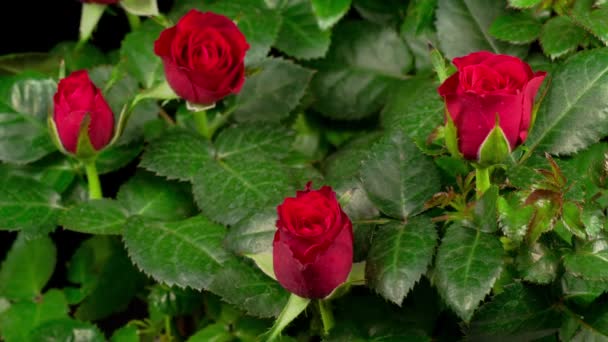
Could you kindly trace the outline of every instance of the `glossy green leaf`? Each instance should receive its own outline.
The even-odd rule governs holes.
[[[599,297],[599,296],[608,291],[608,282],[601,280],[590,280],[575,276],[567,272],[563,274],[560,284],[561,284],[561,288],[564,294],[564,298],[580,305],[586,306],[590,304]]]
[[[306,0],[289,0],[286,5],[282,10],[282,25],[274,47],[295,58],[304,59],[319,58],[325,56],[330,44],[330,31],[322,31],[313,13],[313,9],[310,1]]]
[[[436,13],[437,19],[436,24],[440,46],[447,58],[451,59],[469,54],[470,53],[483,50],[499,53],[514,55],[520,55],[524,52],[522,48],[498,41],[491,37],[488,31],[493,21],[499,16],[506,12],[504,3],[497,1],[475,0],[439,0]]]
[[[433,78],[422,76],[402,81],[393,89],[382,112],[382,118],[383,126],[389,130],[400,130],[404,132],[413,139],[416,144],[421,147],[426,147],[428,138],[439,125],[443,124],[444,109],[445,105],[436,94],[437,83]]]
[[[98,155],[96,159],[96,163],[99,174],[104,174],[116,171],[123,168],[140,155],[144,148],[143,142],[139,141],[134,141],[128,144],[116,144],[102,150]]]
[[[311,88],[315,101],[313,105],[319,111],[330,118],[345,120],[353,120],[360,119],[373,113],[381,108],[385,99],[387,91],[411,69],[413,60],[407,46],[395,30],[361,21],[349,21],[339,25],[334,29],[332,46],[326,58],[318,63],[319,72],[315,76],[311,84]]]
[[[226,238],[226,243],[227,247],[236,253],[242,255],[251,254],[255,254],[272,251],[272,244],[273,238],[277,230],[276,225],[277,215],[276,206],[272,206],[266,209],[262,209],[250,216],[244,218],[229,229]]]
[[[233,340],[232,334],[226,329],[226,325],[222,323],[215,323],[208,325],[198,331],[187,340],[187,342],[206,342],[210,341],[217,342],[229,342]]]
[[[162,27],[151,20],[146,20],[138,29],[127,34],[122,43],[120,51],[121,56],[124,60],[126,70],[142,84],[145,88],[149,88],[158,81],[164,79],[163,67],[161,58],[155,55],[153,50],[154,42],[159,37]],[[124,6],[124,1],[120,3]]]
[[[534,340],[556,333],[560,323],[559,314],[546,294],[537,289],[529,288],[520,283],[515,283],[506,287],[501,294],[497,295],[488,303],[483,305],[474,316],[467,334],[468,338],[472,340],[495,340],[499,339],[517,341]]]
[[[591,280],[600,280],[604,281],[608,280],[608,249],[603,241],[598,241],[594,242],[590,242],[580,248],[574,252],[564,256],[564,266],[566,270],[576,276]]]
[[[52,230],[55,226],[57,216],[61,208],[60,201],[60,196],[50,188],[35,180],[27,178],[15,176],[5,176],[0,179],[0,230],[16,230],[20,229],[30,231],[40,231],[44,232]]]
[[[51,188],[58,193],[65,191],[73,181],[75,177],[75,166],[74,161],[59,153],[54,153],[36,162],[21,166],[6,164],[0,165],[0,173],[5,173],[6,176],[19,176],[33,179]]]
[[[221,159],[230,158],[250,154],[260,154],[275,159],[280,160],[289,156],[292,151],[292,146],[294,138],[292,132],[282,127],[262,124],[242,124],[227,128],[219,133],[214,144],[216,148],[216,156]]]
[[[92,234],[122,234],[124,225],[128,216],[128,212],[122,203],[112,199],[98,199],[78,204],[61,213],[58,224],[69,230]]]
[[[366,266],[366,277],[367,284],[385,298],[399,305],[425,272],[432,260],[437,242],[437,234],[433,223],[428,218],[417,217],[410,220],[405,224],[393,223],[380,227],[374,235]]]
[[[497,39],[515,44],[524,44],[532,42],[538,38],[541,32],[542,25],[540,21],[528,14],[523,12],[516,13],[510,13],[497,17],[492,23],[488,31],[490,35]]]
[[[381,1],[373,0],[353,0],[353,6],[357,11],[365,20],[381,25],[389,26],[398,23],[403,16],[404,18],[407,8],[407,3],[400,0],[385,0]]]
[[[210,144],[201,136],[191,132],[183,130],[175,130],[168,133],[158,140],[150,144],[147,148],[141,160],[140,166],[161,176],[167,177],[168,179],[189,180],[197,173],[201,166],[210,161],[212,150]]]
[[[573,6],[570,17],[576,22],[584,27],[591,33],[605,44],[608,44],[608,21],[606,21],[606,17],[608,17],[608,6],[605,2],[601,5],[599,1],[587,0],[580,0],[573,3]]]
[[[244,122],[254,121],[271,122],[277,122],[286,118],[293,109],[298,105],[313,74],[312,70],[300,66],[287,60],[276,58],[264,59],[258,66],[260,70],[256,73],[248,77],[241,91],[237,96],[237,105],[234,115],[237,121]]]
[[[139,342],[140,340],[137,328],[133,325],[127,325],[123,327],[114,331],[110,340],[110,342]]]
[[[492,235],[453,224],[448,229],[438,250],[435,265],[435,277],[437,290],[448,305],[463,321],[469,321],[481,301],[492,288],[502,269],[502,258],[503,250],[498,238]]]
[[[93,324],[66,318],[66,319],[55,320],[49,321],[39,326],[29,334],[29,341],[53,342],[58,341],[89,342],[104,342],[105,338],[102,332]]]
[[[228,225],[231,225],[269,205],[278,205],[286,195],[292,194],[292,189],[286,168],[276,161],[254,154],[243,154],[223,159],[218,159],[206,163],[200,166],[198,173],[193,179],[193,192],[196,201],[203,214],[215,221]]]
[[[122,185],[117,195],[117,199],[121,206],[127,210],[130,216],[137,215],[166,221],[183,219],[195,213],[196,211],[189,188],[186,184],[174,181],[169,181],[146,172],[138,172],[135,176]]]
[[[69,309],[64,295],[60,290],[52,289],[35,301],[23,301],[12,304],[9,309],[0,315],[0,336],[7,342],[13,342],[28,341],[28,334],[38,326],[46,322],[63,318],[67,318]]]
[[[550,19],[544,24],[540,39],[540,43],[546,55],[553,59],[563,56],[576,50],[579,45],[585,38],[587,34],[585,30],[576,25],[572,20],[565,16],[558,16]]]
[[[537,242],[535,244],[522,246],[517,256],[517,267],[524,280],[535,283],[544,284],[549,284],[556,278],[558,269],[560,263],[559,256],[551,248]]]
[[[367,159],[363,161],[361,172],[361,178],[365,189],[372,202],[384,213],[395,218],[406,218],[423,210],[424,202],[429,199],[440,190],[439,175],[432,161],[420,152],[410,138],[399,132],[395,132],[385,137],[373,146]]]
[[[547,95],[539,109],[534,126],[527,140],[527,144],[532,150],[544,151],[554,154],[564,154],[568,155],[586,148],[608,134],[608,121],[603,119],[608,106],[608,48],[602,48],[579,53],[569,59],[557,69],[554,75]]]
[[[340,20],[348,11],[350,7],[352,0],[339,0],[328,2],[330,1],[318,0],[311,0],[313,11],[316,17],[318,25],[322,30],[326,30],[332,26]]]
[[[495,232],[498,228],[497,217],[498,219],[497,204],[499,197],[499,190],[497,186],[491,185],[489,189],[487,189],[475,204],[473,211],[473,221],[474,227],[480,229],[481,231],[490,233]]]

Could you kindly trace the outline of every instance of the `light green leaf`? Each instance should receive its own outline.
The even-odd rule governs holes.
[[[110,342],[139,342],[140,340],[136,326],[132,325],[128,325],[116,330],[112,335]]]
[[[340,20],[348,11],[350,7],[352,0],[336,0],[332,1],[318,0],[312,0],[312,5],[313,11],[316,17],[318,25],[322,30],[326,30],[332,26]]]
[[[74,206],[61,213],[58,222],[65,229],[92,234],[122,234],[124,225],[128,216],[128,212],[125,208],[122,203],[112,199],[106,198],[81,203]]]
[[[563,56],[576,50],[579,44],[583,42],[587,34],[585,30],[575,24],[572,20],[565,16],[557,16],[550,19],[544,24],[542,32],[540,36],[540,43],[546,55],[553,59]]]
[[[277,58],[267,58],[259,64],[260,71],[248,77],[241,91],[236,97],[237,105],[234,116],[237,121],[243,122],[256,121],[277,122],[285,119],[298,104],[304,93],[313,74],[312,70],[304,68],[289,61]]]
[[[157,4],[157,0],[123,0],[119,3],[126,11],[134,15],[141,16],[155,16],[159,14],[159,10]]]
[[[283,19],[282,26],[275,44],[276,48],[295,58],[304,59],[319,58],[325,56],[330,44],[330,31],[322,31],[317,24],[310,1],[306,0],[289,0],[286,5],[282,10],[282,15]]]
[[[394,222],[380,227],[374,236],[366,265],[366,277],[367,284],[385,298],[399,305],[425,272],[432,260],[437,242],[437,234],[433,223],[428,218],[417,217],[410,220],[405,224]]]
[[[121,56],[124,60],[126,70],[142,84],[147,89],[164,78],[163,67],[161,58],[155,55],[153,49],[155,40],[159,37],[162,27],[152,20],[146,20],[138,29],[127,34],[122,43],[120,51]],[[126,1],[122,0],[121,5],[125,6]],[[155,3],[157,0],[151,0]]]
[[[319,72],[313,78],[311,89],[315,100],[314,107],[323,114],[331,118],[351,120],[360,119],[373,113],[382,108],[388,89],[397,81],[404,78],[406,73],[411,69],[413,60],[407,46],[395,30],[389,27],[384,27],[361,21],[350,21],[339,25],[334,29],[332,46],[326,58],[318,63]]]
[[[39,325],[46,322],[58,319],[67,318],[69,309],[64,295],[60,290],[52,289],[47,292],[42,297],[35,301],[22,301],[12,304],[9,309],[0,315],[0,336],[7,342],[15,342],[28,341],[28,334]]]
[[[509,6],[520,9],[533,7],[539,4],[543,0],[507,0]]]
[[[82,3],[82,9],[79,30],[79,37],[80,41],[86,42],[91,36],[103,14],[107,6],[108,5],[103,4],[93,3]]]
[[[140,166],[161,176],[167,177],[169,179],[177,179],[187,181],[191,179],[198,171],[203,164],[208,163],[211,158],[212,149],[209,143],[200,135],[184,130],[175,130],[166,134],[160,139],[150,144],[147,148],[141,160]]]
[[[49,321],[39,326],[29,334],[29,341],[53,342],[58,341],[85,342],[104,342],[105,338],[102,332],[93,324],[65,318],[67,319],[62,319]]]
[[[51,239],[45,236],[34,239],[28,240],[21,234],[13,244],[1,266],[0,271],[0,295],[9,299],[16,300],[32,300],[39,295],[54,271],[56,259],[56,249]]]
[[[433,162],[419,151],[410,138],[397,131],[390,135],[386,136],[372,147],[368,158],[364,160],[361,170],[361,177],[363,185],[371,201],[384,213],[392,217],[404,219],[411,215],[417,214],[423,210],[424,202],[432,197],[440,188],[439,175]]]
[[[514,46],[504,42],[500,42],[491,37],[488,31],[493,21],[499,16],[506,12],[504,3],[500,1],[472,0],[439,0],[436,13],[437,19],[436,24],[440,46],[447,58],[451,59],[469,54],[476,51],[485,50],[493,52],[514,55],[521,55],[525,53],[525,48]]]
[[[437,290],[441,296],[460,318],[468,322],[481,301],[492,288],[502,269],[502,247],[497,237],[480,231],[469,229],[457,224],[453,224],[448,229],[438,250],[435,265],[435,273]]]
[[[546,294],[536,289],[526,287],[519,282],[505,287],[505,291],[496,296],[488,303],[483,305],[475,315],[467,332],[467,337],[472,340],[492,340],[501,339],[514,341],[535,340],[545,336],[555,334],[560,324],[559,312],[554,307]]]
[[[225,323],[212,323],[199,330],[195,334],[188,338],[187,342],[228,342],[233,341],[233,337],[226,327]]]
[[[130,216],[138,215],[165,221],[177,220],[185,218],[195,213],[196,211],[189,188],[186,184],[173,181],[169,181],[146,172],[138,172],[134,177],[121,186],[117,195],[117,199],[121,206],[127,209]]]
[[[538,38],[541,32],[542,25],[540,21],[525,12],[518,12],[514,13],[510,13],[497,17],[492,23],[488,31],[495,38],[515,44],[524,44],[532,42]]]
[[[59,208],[61,210],[60,200],[60,196],[50,188],[32,179],[14,176],[5,176],[0,179],[0,230],[15,230],[20,229],[30,231],[41,231],[45,232],[54,229]]]
[[[608,134],[608,120],[604,120],[605,114],[608,109],[608,48],[602,48],[579,53],[569,59],[557,69],[553,76],[550,88],[538,112],[534,126],[527,140],[527,144],[531,150],[545,151],[554,154],[571,154],[586,148]]]

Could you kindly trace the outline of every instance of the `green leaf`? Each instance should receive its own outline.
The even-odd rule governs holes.
[[[496,231],[498,227],[497,221],[498,215],[497,210],[499,195],[499,188],[495,185],[491,185],[489,189],[485,191],[480,199],[475,204],[473,211],[473,219],[474,227],[479,229],[482,231],[491,233]]]
[[[526,8],[530,8],[535,6],[539,4],[543,0],[507,0],[509,6],[515,8],[521,9]]]
[[[93,45],[87,43],[85,44],[78,44],[77,42],[69,41],[63,41],[54,46],[50,51],[50,54],[61,61],[64,61],[67,74],[68,73],[84,69],[90,69],[96,66],[109,63],[107,56],[103,52]],[[51,75],[55,77],[58,73],[60,64],[58,63],[56,67],[58,71]]]
[[[608,17],[608,6],[606,3],[594,5],[594,0],[580,0],[573,3],[573,5],[570,18],[571,18],[577,23],[582,26],[596,37],[600,39],[604,44],[608,44],[608,23],[605,18]]]
[[[283,23],[274,47],[293,57],[301,59],[310,59],[323,57],[326,53],[330,44],[330,31],[322,31],[317,24],[310,1],[306,0],[289,0],[286,6],[282,9]]]
[[[437,85],[435,80],[429,77],[420,76],[400,82],[393,89],[382,112],[382,122],[384,127],[388,130],[401,130],[411,137],[419,147],[426,147],[427,140],[436,127],[443,123],[444,109],[444,104],[437,96],[436,91]]]
[[[0,271],[0,295],[9,299],[16,300],[31,300],[40,295],[42,290],[54,271],[56,259],[56,249],[51,239],[45,236],[34,239],[28,240],[21,234],[13,244],[1,266]]]
[[[511,55],[521,55],[525,53],[525,47],[514,46],[507,43],[497,41],[489,35],[488,30],[492,22],[499,16],[506,12],[503,2],[499,1],[473,0],[439,0],[436,13],[437,19],[436,24],[440,46],[447,58],[451,59],[482,50]]]
[[[276,225],[277,215],[276,206],[272,206],[266,209],[261,208],[250,216],[246,217],[230,228],[226,237],[226,244],[229,249],[240,255],[255,254],[272,251],[272,243],[274,235],[277,230]]]
[[[3,76],[7,75],[20,74],[26,71],[34,71],[50,75],[56,75],[60,64],[60,58],[49,53],[41,52],[23,52],[21,53],[12,53],[0,56],[0,75]]]
[[[209,143],[201,136],[195,133],[183,130],[174,130],[164,135],[161,139],[150,144],[147,148],[141,160],[140,166],[161,176],[167,177],[169,179],[177,179],[187,181],[191,179],[198,171],[202,164],[208,163],[211,158],[212,149]]]
[[[62,319],[49,321],[39,326],[29,334],[29,341],[53,342],[57,341],[92,342],[104,342],[105,338],[102,332],[93,324],[70,319]]]
[[[189,188],[186,184],[173,181],[169,181],[146,172],[138,172],[135,176],[121,186],[117,195],[117,199],[121,206],[127,209],[130,216],[138,215],[146,217],[165,221],[178,220],[188,217],[195,213],[196,211]]]
[[[499,16],[493,21],[488,31],[492,36],[500,40],[506,41],[513,44],[524,44],[533,42],[538,38],[541,32],[542,24],[534,17],[524,12],[516,12]]]
[[[157,4],[157,0],[123,0],[119,3],[125,10],[131,14],[139,16],[155,16],[159,14],[159,10]]]
[[[119,240],[106,237],[97,236],[85,241],[77,251],[71,261],[80,266],[75,270],[80,270],[82,277],[76,277],[71,279],[81,283],[82,291],[86,293],[86,297],[80,304],[75,312],[74,316],[81,320],[91,321],[103,319],[116,312],[121,312],[127,308],[131,300],[143,284],[145,279],[143,275],[135,269]],[[83,270],[82,267],[88,267],[88,270]],[[83,272],[96,272],[92,274]]]
[[[555,334],[560,324],[559,314],[546,294],[537,289],[527,287],[520,283],[515,283],[505,287],[504,292],[497,295],[488,303],[483,305],[476,313],[467,332],[467,338],[473,340],[498,340],[525,341],[536,340],[549,335]]]
[[[608,134],[608,121],[604,119],[604,114],[608,109],[608,48],[580,52],[563,63],[554,74],[551,86],[537,114],[534,127],[526,141],[531,150],[545,151],[554,154],[571,154],[586,148]]]
[[[269,9],[265,4],[263,0],[233,0],[229,1],[191,0],[185,0],[175,3],[169,16],[175,21],[191,9],[195,8],[204,11],[210,11],[219,14],[225,15],[235,21],[241,31],[245,36],[250,46],[246,56],[246,64],[255,63],[265,58],[277,37],[278,33],[281,26],[282,18],[280,14],[277,10]]]
[[[163,28],[152,20],[146,20],[138,29],[127,34],[121,45],[120,52],[121,56],[124,60],[126,70],[142,84],[147,89],[164,78],[163,66],[161,58],[155,55],[153,50],[154,42],[159,36]],[[125,6],[125,0],[120,4]]]
[[[56,218],[61,208],[59,195],[51,189],[39,182],[28,178],[13,176],[8,176],[0,178],[0,230],[15,230],[19,229],[29,231],[49,231],[55,228]]]
[[[531,245],[523,245],[517,255],[517,267],[524,280],[535,283],[542,284],[549,284],[556,278],[560,260],[558,255],[550,248],[540,243],[537,242]]]
[[[587,34],[585,30],[577,26],[572,20],[565,16],[557,16],[548,20],[543,27],[540,37],[540,43],[543,49],[544,53],[552,59],[558,58],[576,50],[579,44],[583,42]]]
[[[288,157],[291,151],[294,138],[292,132],[282,127],[263,124],[243,124],[226,128],[220,132],[214,143],[216,150],[216,157],[222,159],[251,154],[260,154],[275,159],[280,160]]]
[[[363,185],[371,201],[384,213],[395,218],[406,218],[422,211],[424,202],[440,190],[439,175],[433,162],[421,153],[408,137],[397,131],[385,137],[379,142],[372,146],[369,156],[363,163],[361,170],[361,177]]]
[[[353,6],[364,19],[380,25],[389,26],[397,24],[405,16],[407,8],[407,3],[399,0],[385,0],[381,1],[373,0],[353,0]]]
[[[437,242],[437,234],[433,223],[428,218],[417,217],[410,220],[405,224],[395,222],[385,225],[378,229],[374,236],[366,265],[366,277],[367,284],[385,298],[399,305],[427,269],[432,260]]]
[[[199,330],[195,334],[188,338],[187,342],[207,342],[211,341],[216,342],[228,342],[233,341],[233,337],[226,327],[225,323],[212,323]]]
[[[316,17],[318,25],[322,30],[327,30],[341,19],[348,11],[350,7],[352,0],[337,0],[329,2],[322,0],[311,0],[313,11]]]
[[[127,224],[124,240],[131,257],[138,267],[158,281],[183,287],[189,286],[195,289],[206,289],[223,297],[223,299],[240,307],[253,315],[268,317],[278,314],[287,298],[287,293],[274,281],[252,266],[232,255],[223,248],[223,242],[226,232],[225,228],[201,216],[197,216],[180,222],[161,222],[140,217],[132,217]]]
[[[259,65],[260,71],[248,77],[241,91],[236,97],[236,109],[234,115],[236,120],[242,122],[256,121],[277,122],[285,119],[294,108],[298,105],[313,74],[312,70],[304,68],[289,61],[277,58],[269,58],[262,61]]]
[[[110,342],[138,342],[140,341],[137,328],[133,325],[128,325],[116,330],[112,335]]]
[[[564,266],[566,270],[576,276],[591,280],[600,280],[604,281],[608,280],[608,248],[604,246],[605,242],[600,240],[595,242],[589,242],[574,252],[564,256]]]
[[[411,69],[413,60],[407,46],[395,30],[389,27],[384,27],[361,21],[350,21],[338,25],[333,33],[333,42],[327,57],[318,63],[319,72],[314,77],[311,85],[311,89],[315,100],[314,107],[323,114],[334,119],[349,120],[361,119],[381,109],[388,90],[398,80],[403,79],[406,73]]]
[[[589,305],[601,295],[608,291],[608,282],[601,280],[592,280],[586,279],[572,275],[571,273],[565,272],[561,279],[561,288],[565,299],[570,300],[580,305],[585,306]]]
[[[52,289],[39,298],[35,301],[22,301],[12,304],[9,309],[0,315],[0,336],[7,342],[13,342],[28,341],[28,334],[39,325],[46,322],[58,319],[67,318],[69,309],[64,295],[60,290]]]
[[[66,190],[73,181],[75,177],[75,166],[72,161],[60,153],[54,153],[38,161],[31,164],[21,166],[17,166],[6,164],[0,165],[0,173],[6,173],[6,176],[19,176],[33,179],[52,188],[56,193],[61,193]]]
[[[128,216],[128,212],[122,204],[114,199],[104,199],[92,200],[78,204],[61,213],[58,220],[60,225],[69,230],[92,234],[122,234],[124,225]]]
[[[267,206],[279,204],[285,196],[292,193],[289,175],[285,167],[276,161],[254,154],[244,154],[222,159],[218,159],[201,165],[197,174],[193,179],[193,191],[195,199],[199,207],[205,215],[213,220],[226,225],[231,225]]]
[[[53,110],[53,97],[57,88],[57,84],[53,79],[49,78],[30,77],[27,74],[4,78],[0,84],[0,102],[8,106],[17,113],[26,114],[34,118],[39,122],[45,124],[47,117]]]
[[[469,321],[480,302],[492,288],[502,269],[502,247],[497,237],[480,231],[469,229],[457,224],[453,224],[448,229],[438,250],[435,266],[436,285],[439,293],[449,306],[463,321]]]
[[[97,170],[99,174],[104,174],[119,170],[126,166],[141,154],[144,148],[143,142],[139,141],[135,141],[128,144],[116,144],[102,150],[98,155],[96,159]]]

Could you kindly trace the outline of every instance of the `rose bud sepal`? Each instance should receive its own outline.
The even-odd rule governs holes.
[[[83,3],[80,21],[79,32],[79,39],[78,46],[84,45],[90,38],[97,25],[107,6],[106,4],[96,3]]]
[[[262,336],[263,340],[270,342],[277,340],[281,335],[281,333],[287,326],[290,323],[296,318],[307,308],[311,301],[311,299],[300,297],[292,293],[289,298],[285,306],[277,318],[272,327],[267,333]]]
[[[443,133],[446,147],[448,151],[452,156],[461,158],[463,157],[458,147],[458,135],[457,128],[453,120],[450,115],[446,113],[446,122],[443,128]]]
[[[511,153],[511,148],[504,132],[499,124],[499,116],[496,114],[495,125],[483,142],[480,147],[478,155],[478,163],[480,167],[487,167],[501,164]]]

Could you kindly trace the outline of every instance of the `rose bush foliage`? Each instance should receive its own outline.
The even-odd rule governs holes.
[[[608,9],[605,1],[425,0],[395,1],[122,0],[109,7],[79,1],[72,36],[78,42],[60,42],[48,52],[12,53],[0,58],[0,339],[8,341],[68,340],[83,336],[92,341],[253,341],[278,339],[303,341],[452,340],[604,340],[608,334],[605,292],[608,288],[606,234],[608,133],[608,46],[604,22]],[[124,25],[106,25],[110,17]]]

